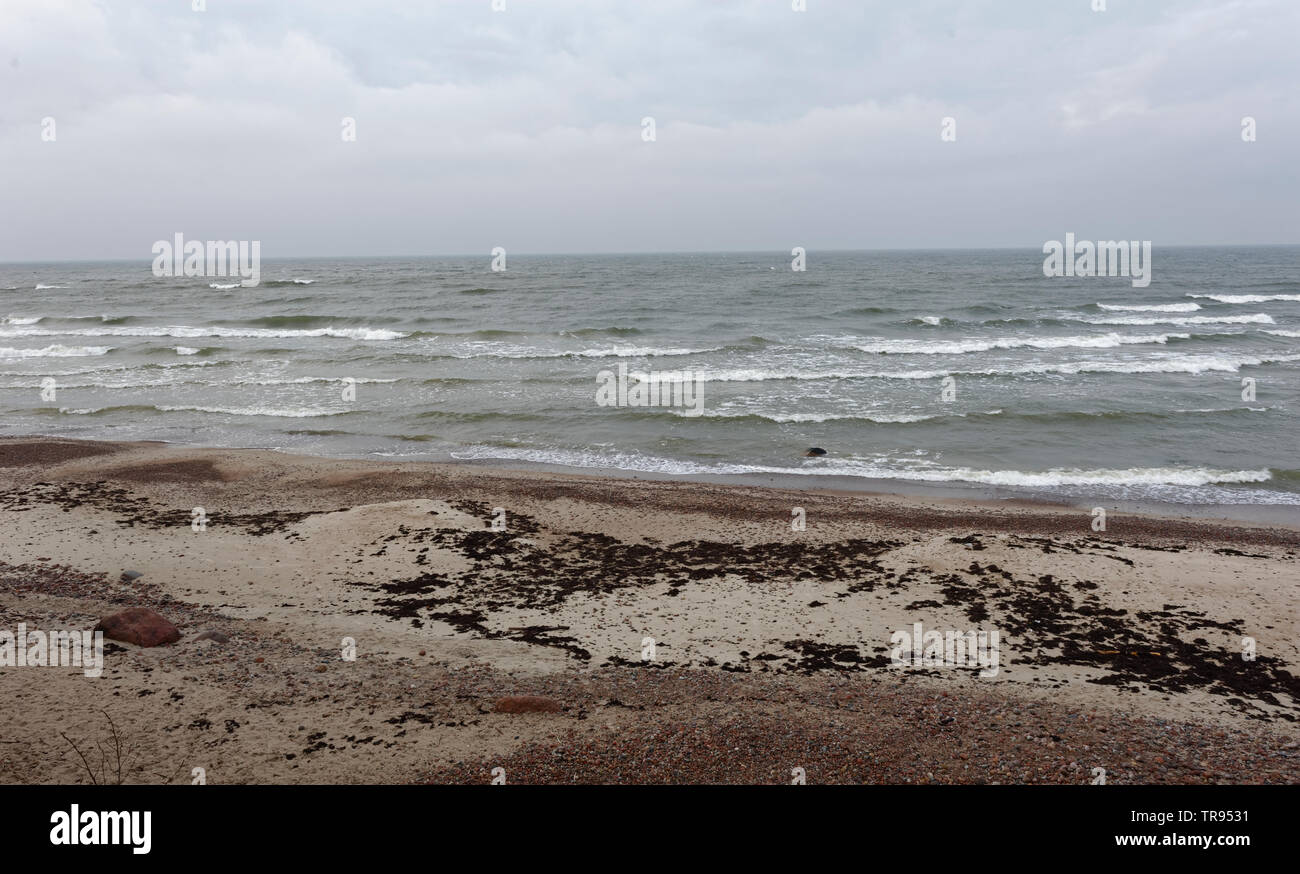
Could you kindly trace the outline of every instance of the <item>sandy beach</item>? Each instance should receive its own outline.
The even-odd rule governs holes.
[[[0,666],[0,782],[190,782],[199,767],[209,783],[491,782],[575,782],[1093,783],[1102,768],[1108,783],[1300,783],[1296,527],[1111,513],[1102,532],[1083,509],[505,470],[472,465],[359,461],[169,445],[13,437],[0,443],[0,628],[86,629],[124,607],[152,608],[180,629],[176,644],[145,648],[109,641],[101,678],[70,668]],[[895,666],[890,635],[918,624],[926,629],[999,630],[997,675],[968,666]],[[111,750],[107,763],[76,753],[100,744]],[[1243,658],[1243,638],[1255,641],[1255,658]],[[792,530],[799,507],[807,526]]]

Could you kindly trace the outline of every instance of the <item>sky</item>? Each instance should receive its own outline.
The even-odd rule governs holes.
[[[502,0],[401,0],[206,0],[200,12],[187,0],[0,0],[0,260],[149,259],[156,240],[259,240],[263,258],[344,255],[551,253],[1042,246],[1051,239],[1140,239],[1163,245],[1300,243],[1300,3],[1295,0],[1106,0],[1098,12],[1092,0],[812,0],[799,12],[790,0]],[[1242,140],[1242,119],[1255,118],[1256,140]],[[955,140],[942,138],[945,117],[955,121]],[[354,119],[355,140],[344,140],[344,118]]]

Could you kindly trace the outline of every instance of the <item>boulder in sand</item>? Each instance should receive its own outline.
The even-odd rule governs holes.
[[[507,696],[500,699],[494,705],[494,712],[515,714],[524,713],[549,712],[558,712],[563,709],[561,704],[553,699],[540,696],[528,695],[520,695],[516,696]]]
[[[151,647],[173,643],[180,639],[180,632],[174,624],[156,612],[147,608],[129,608],[101,619],[94,630],[103,632],[106,638],[129,643],[143,647]]]

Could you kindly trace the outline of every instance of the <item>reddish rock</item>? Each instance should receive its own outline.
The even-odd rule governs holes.
[[[181,635],[176,626],[155,611],[145,608],[129,608],[101,619],[94,630],[103,632],[106,638],[129,643],[143,647],[151,647],[173,643],[179,640]]]
[[[517,696],[507,696],[500,699],[494,704],[494,711],[500,713],[513,713],[560,712],[563,708],[559,702],[546,697],[529,695],[521,695]]]

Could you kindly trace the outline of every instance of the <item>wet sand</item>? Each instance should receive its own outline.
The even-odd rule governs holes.
[[[201,766],[210,782],[487,782],[499,766],[509,782],[787,782],[802,767],[808,782],[1091,782],[1102,767],[1109,782],[1299,782],[1295,721],[1300,709],[1296,526],[1113,513],[1099,532],[1086,508],[627,478],[471,466],[335,460],[274,453],[32,438],[0,440],[0,628],[91,628],[99,617],[131,605],[154,608],[181,628],[178,644],[150,649],[111,643],[98,680],[68,668],[0,668],[0,782],[90,782],[74,749],[120,732],[137,752],[126,777],[134,782],[185,782]],[[917,623],[938,630],[998,629],[1002,646],[996,677],[970,667],[897,668],[890,663],[890,634]],[[499,712],[498,699],[523,693],[544,696],[556,705],[536,714]],[[804,531],[790,528],[795,506],[807,514]],[[1257,658],[1243,659],[1243,637],[1256,640]],[[356,660],[343,658],[343,638],[355,641]],[[220,631],[227,641],[195,640],[205,630]]]

